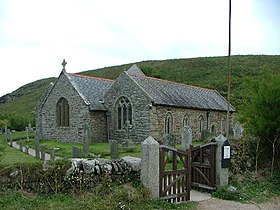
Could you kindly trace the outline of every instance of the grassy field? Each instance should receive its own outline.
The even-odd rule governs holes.
[[[130,183],[125,185],[117,186],[108,193],[105,189],[103,192],[86,193],[79,195],[67,195],[63,194],[51,195],[47,196],[34,194],[25,192],[0,192],[0,209],[12,210],[19,209],[26,209],[33,210],[38,209],[42,210],[46,209],[68,209],[66,210],[74,209],[72,210],[81,209],[85,210],[90,209],[98,210],[109,209],[139,209],[143,210],[158,209],[197,209],[197,203],[193,202],[190,202],[178,204],[174,204],[163,201],[155,200],[151,200],[148,196],[147,190],[137,187],[132,187]]]
[[[82,150],[83,150],[83,145],[81,144],[65,143],[56,141],[46,140],[40,140],[40,145],[44,145],[45,147],[45,152],[50,153],[52,148],[58,148],[60,149],[56,151],[56,156],[58,156],[64,158],[72,158],[72,148],[73,146],[78,147]],[[106,158],[110,159],[110,144],[108,143],[94,143],[89,146],[89,153],[93,155],[103,157],[101,158]],[[30,135],[31,137],[29,141],[27,141],[26,137],[26,133],[27,132],[24,131],[20,132],[16,132],[12,134],[12,138],[17,140],[21,139],[23,144],[28,146],[31,148],[35,148],[34,135]],[[120,158],[126,156],[141,157],[141,146],[140,144],[136,145],[135,149],[132,151],[126,151],[122,150],[122,146],[123,145],[119,144],[119,156]],[[200,144],[203,142],[193,142],[193,146],[195,146]],[[4,134],[3,134],[1,135],[0,136],[0,140],[4,140]],[[177,144],[177,148],[181,148],[181,144]],[[93,156],[88,156],[91,157]]]
[[[163,201],[150,199],[147,189],[143,188],[140,183],[140,180],[133,180],[133,183],[120,184],[116,183],[111,183],[102,182],[94,189],[89,192],[80,192],[80,194],[64,194],[46,195],[36,194],[24,191],[18,191],[10,190],[0,191],[0,209],[79,209],[197,209],[197,203],[193,202],[189,202],[180,204],[173,204]],[[23,165],[37,163],[41,161],[22,152],[14,148],[6,146],[4,158],[0,162],[0,170],[9,167],[17,167]],[[51,141],[43,141],[40,143],[45,145],[49,148],[54,147],[60,147],[61,156],[71,156],[72,152],[72,145]],[[92,145],[91,144],[90,151],[99,154],[109,154],[109,143],[100,143]],[[136,151],[132,153],[121,153],[121,156],[127,155],[140,156],[140,145],[138,145]],[[25,132],[19,132],[15,135],[23,140]],[[34,141],[30,140],[28,143],[32,145]],[[76,144],[74,146],[80,146],[82,145]]]
[[[8,167],[20,165],[25,164],[33,164],[31,163],[41,162],[41,160],[39,160],[31,156],[19,151],[18,149],[12,148],[8,146],[7,146],[4,153],[4,157],[0,162],[0,168],[3,167]]]

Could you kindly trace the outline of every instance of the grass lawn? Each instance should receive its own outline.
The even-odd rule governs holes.
[[[129,184],[114,187],[109,193],[105,190],[102,192],[85,193],[78,195],[70,195],[60,194],[45,196],[47,195],[41,195],[24,192],[16,192],[12,191],[8,192],[0,192],[0,209],[30,209],[28,210],[37,209],[76,209],[101,209],[99,210],[108,209],[139,209],[143,210],[158,209],[197,209],[197,203],[193,202],[189,202],[178,204],[174,204],[163,201],[156,200],[152,200],[148,197],[147,190],[133,187]]]
[[[40,162],[42,161],[31,156],[19,151],[18,149],[12,148],[8,146],[7,146],[5,150],[3,159],[0,162],[0,167],[5,167],[18,165],[25,164]]]

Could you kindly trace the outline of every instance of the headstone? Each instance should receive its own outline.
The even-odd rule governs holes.
[[[39,140],[39,136],[36,130],[35,135],[35,157],[39,159],[40,157],[40,153]]]
[[[31,140],[29,138],[29,128],[27,127],[25,128],[26,132],[27,141]]]
[[[111,159],[119,159],[119,156],[118,143],[116,140],[111,140],[110,143],[110,149]]]
[[[12,133],[13,132],[9,131],[9,137],[10,147],[14,146],[11,144],[13,144]]]
[[[55,153],[57,148],[52,148],[51,151],[50,156],[50,160],[55,160]]]
[[[23,148],[22,141],[20,138],[19,143],[19,149],[22,153],[23,152]]]
[[[136,149],[136,145],[130,138],[130,131],[131,133],[132,126],[129,121],[126,121],[125,126],[125,127],[127,134],[127,138],[123,140],[122,145],[122,149],[125,151],[134,151]]]
[[[26,154],[29,154],[29,146],[27,145],[25,145],[25,150]]]
[[[84,127],[84,133],[83,148],[83,156],[86,157],[88,156],[89,150],[90,137],[91,131],[90,126],[89,126],[85,124]]]
[[[8,136],[8,132],[7,125],[5,125],[5,141],[7,142],[8,141],[8,137],[6,136]]]
[[[163,143],[163,145],[170,147],[176,148],[176,137],[172,134],[169,134],[165,135]]]
[[[44,162],[45,158],[45,145],[41,145],[41,160],[43,160]]]
[[[28,129],[29,135],[31,133],[33,129],[32,130],[31,123],[28,123]]]
[[[242,137],[244,130],[242,126],[241,126],[239,122],[237,122],[234,127],[233,130],[234,139],[240,139]]]
[[[184,126],[183,129],[182,138],[182,142],[181,140],[183,150],[185,150],[189,149],[192,144],[192,130],[190,126]]]
[[[129,121],[126,121],[125,123],[125,127],[127,135],[127,139],[130,139],[130,134],[132,127],[132,126]]]
[[[149,136],[146,140],[141,143],[141,148],[142,146],[141,153],[141,171],[140,178],[143,185],[147,188],[148,188],[153,198],[158,198],[159,196],[159,144],[153,137]]]
[[[73,146],[72,148],[73,154],[73,158],[80,158],[81,156],[81,149],[79,147]]]

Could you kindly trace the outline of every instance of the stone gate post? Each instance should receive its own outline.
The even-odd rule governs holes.
[[[228,139],[221,134],[219,136],[215,138],[216,143],[217,141],[216,159],[216,183],[217,187],[228,185],[229,173],[229,168],[227,167],[222,167],[222,162],[224,157],[222,156],[223,154],[223,146],[225,142]],[[230,154],[230,151],[229,152]]]
[[[141,164],[141,174],[140,176],[142,184],[149,189],[152,197],[154,198],[158,198],[159,196],[159,143],[151,136],[149,136],[146,140],[141,143],[141,148],[142,146],[141,153],[142,157]]]

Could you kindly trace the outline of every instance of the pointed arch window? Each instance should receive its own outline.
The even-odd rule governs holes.
[[[121,130],[126,128],[127,125],[128,127],[127,123],[129,123],[129,125],[132,125],[132,107],[131,103],[128,98],[124,97],[120,97],[122,98],[119,98],[116,105],[117,107],[117,126],[118,130]]]
[[[57,126],[68,127],[69,125],[69,106],[68,101],[64,98],[60,98],[57,103],[56,106],[56,116]]]
[[[200,115],[199,118],[199,132],[201,133],[203,131],[204,127],[204,119],[202,115]]]
[[[173,131],[173,120],[172,115],[169,111],[166,115],[165,120],[165,124],[164,122],[165,128],[165,134],[171,134]]]

